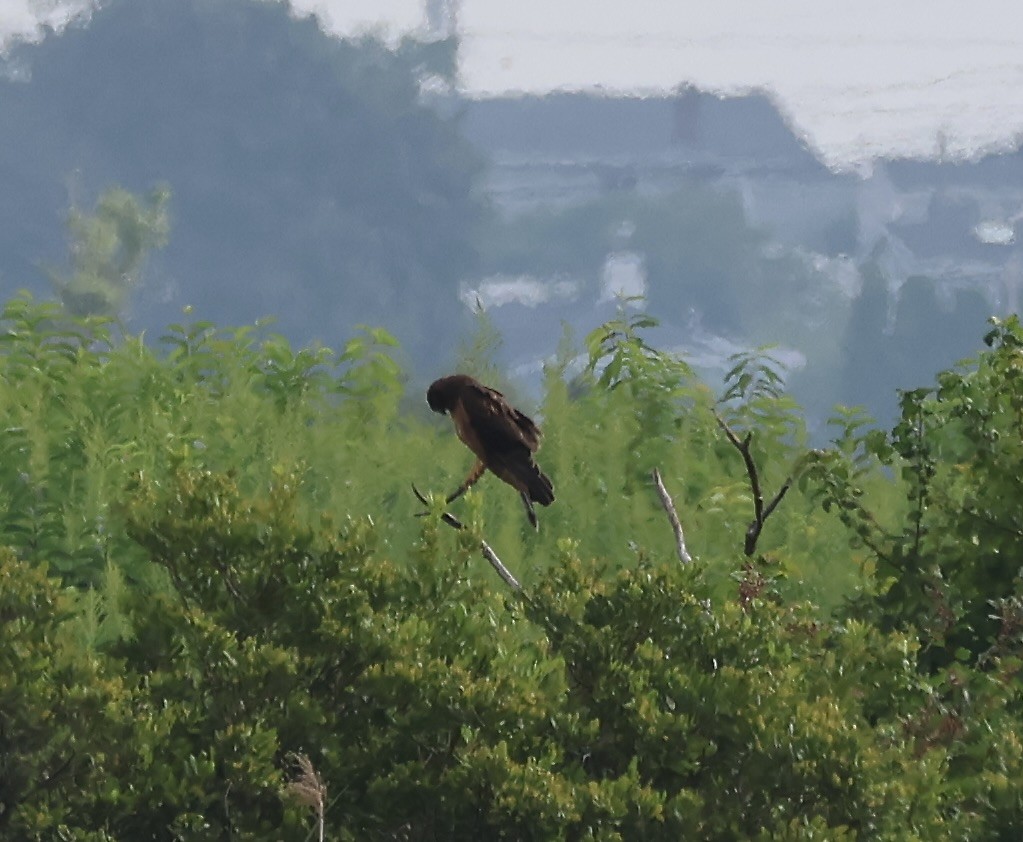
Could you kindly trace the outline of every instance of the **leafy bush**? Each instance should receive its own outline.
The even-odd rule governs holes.
[[[486,479],[458,505],[465,530],[448,530],[437,506],[420,519],[410,481],[445,489],[470,459],[448,428],[407,402],[389,336],[368,328],[339,354],[320,348],[298,350],[258,330],[175,324],[159,347],[21,298],[3,310],[0,354],[2,536],[0,559],[0,829],[12,839],[302,838],[318,833],[342,839],[1012,838],[1023,824],[1020,581],[1003,559],[1015,558],[1012,499],[1018,414],[1010,383],[1021,347],[1018,324],[997,325],[989,354],[905,399],[906,420],[889,435],[849,412],[833,449],[807,452],[798,415],[769,356],[740,357],[718,401],[682,362],[648,345],[643,317],[613,321],[587,339],[590,366],[573,381],[559,362],[547,370],[540,458],[559,491],[538,535],[527,527],[513,493]],[[658,467],[673,496],[695,561],[683,563],[649,473]],[[747,536],[758,485],[767,498],[790,482],[750,549]],[[510,591],[478,555],[484,536],[524,585]],[[936,613],[935,592],[955,610]]]
[[[873,557],[882,593],[868,606],[885,627],[917,627],[924,633],[928,663],[941,667],[954,660],[968,660],[1017,640],[1016,613],[1021,596],[1019,550],[1023,536],[1023,523],[1018,508],[1018,466],[1023,455],[1023,400],[1016,386],[1023,350],[1023,328],[1016,317],[997,322],[985,338],[990,350],[938,376],[937,385],[901,394],[902,418],[889,435],[863,427],[862,419],[848,415],[837,450],[829,454],[821,485],[825,507],[835,507]],[[864,493],[879,465],[899,473],[901,501],[891,501],[891,484],[876,494]]]

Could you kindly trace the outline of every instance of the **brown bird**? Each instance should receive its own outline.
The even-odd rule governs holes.
[[[427,402],[434,412],[451,414],[458,437],[477,457],[477,461],[461,486],[447,498],[448,504],[466,492],[488,469],[499,478],[519,491],[531,524],[538,529],[537,518],[532,503],[549,506],[555,499],[551,482],[535,462],[532,455],[539,447],[541,432],[531,419],[508,403],[501,393],[484,385],[467,375],[457,374],[436,380],[427,390]]]

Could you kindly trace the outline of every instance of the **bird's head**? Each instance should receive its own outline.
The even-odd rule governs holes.
[[[464,391],[473,388],[482,388],[478,382],[470,376],[462,374],[455,374],[435,380],[427,389],[427,403],[434,412],[443,414],[452,411],[458,404]]]
[[[448,378],[443,378],[432,383],[427,390],[427,401],[430,408],[435,412],[442,414],[446,413],[450,409],[451,403],[451,399],[447,382]]]

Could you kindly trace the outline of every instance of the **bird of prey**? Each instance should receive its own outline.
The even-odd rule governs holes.
[[[541,432],[531,419],[508,403],[501,393],[482,384],[470,376],[458,374],[435,380],[427,390],[427,402],[434,412],[450,414],[459,438],[476,456],[477,460],[463,483],[447,499],[448,504],[466,492],[488,470],[520,492],[531,526],[538,528],[537,518],[532,503],[549,506],[555,499],[551,482],[534,461],[533,455],[539,447]]]

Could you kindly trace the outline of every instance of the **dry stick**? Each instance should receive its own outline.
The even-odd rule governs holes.
[[[671,497],[664,484],[659,470],[655,468],[652,473],[655,486],[675,535],[678,558],[684,564],[692,563],[692,558],[686,548],[683,529]]]
[[[765,507],[757,469],[750,450],[752,432],[748,432],[741,440],[716,411],[714,416],[729,440],[739,451],[743,459],[750,482],[754,500],[754,519],[747,528],[744,549],[745,555],[752,556],[755,551],[758,539],[767,518],[775,509],[789,489],[793,481],[793,475],[788,476],[777,493]]]
[[[484,539],[480,539],[480,546],[482,554],[508,586],[517,594],[522,592],[521,584],[501,561]],[[448,512],[444,512],[441,516],[442,520],[453,528],[460,530],[466,528],[460,521]],[[412,488],[414,493],[421,503],[427,506],[431,504],[413,483]]]

